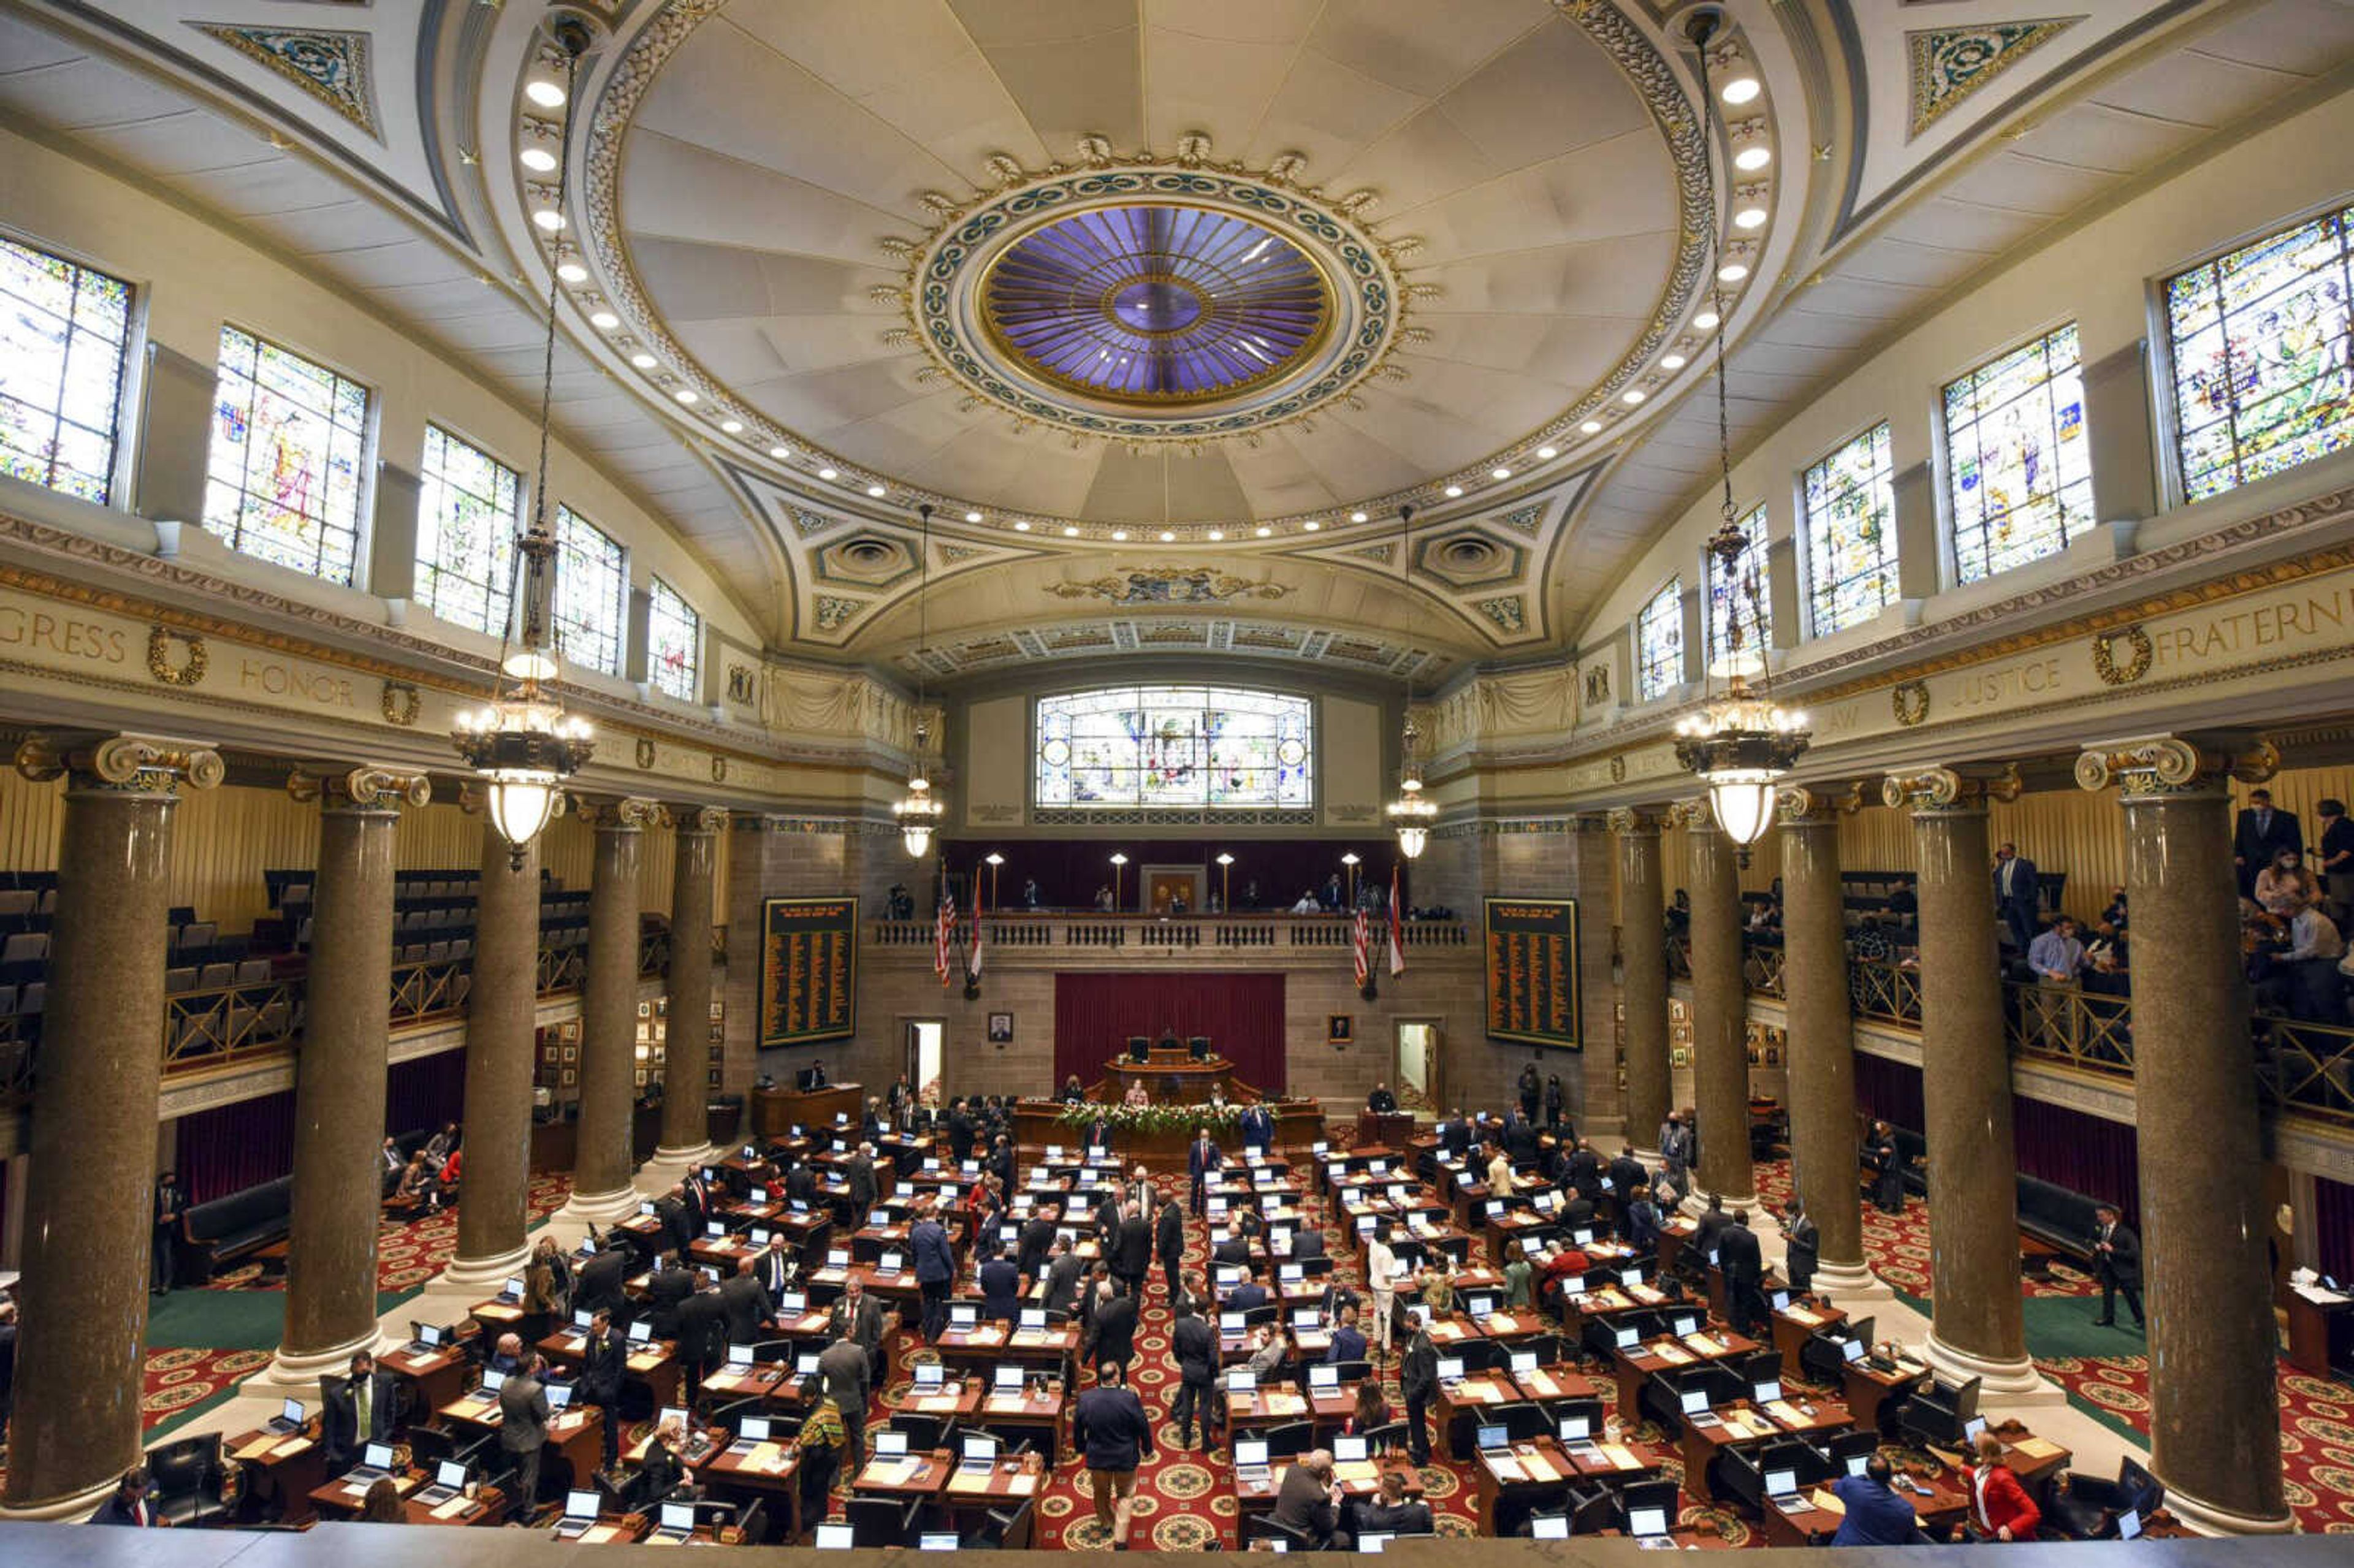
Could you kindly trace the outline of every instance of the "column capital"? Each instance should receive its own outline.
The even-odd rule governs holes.
[[[666,826],[671,819],[662,803],[646,798],[628,796],[589,796],[574,793],[571,798],[573,810],[598,832],[638,832],[646,828]]]
[[[1656,836],[1662,826],[1660,813],[1643,807],[1619,807],[1607,811],[1607,824],[1612,832],[1622,836]]]
[[[2078,757],[2073,774],[2080,788],[2096,793],[2115,783],[2126,800],[2209,795],[2221,796],[2226,778],[2254,785],[2272,778],[2281,764],[2281,754],[2271,742],[2259,736],[2189,736],[2157,735],[2091,743]]]
[[[1892,774],[1883,779],[1881,790],[1882,803],[1892,808],[1910,806],[1915,815],[1967,814],[1983,812],[1989,800],[2007,802],[2016,800],[2024,789],[2016,763],[2007,763],[1998,771],[1933,767],[1913,775]]]
[[[19,774],[32,782],[48,782],[65,776],[70,789],[172,796],[182,783],[199,790],[218,787],[227,774],[224,761],[211,743],[130,733],[81,732],[30,734],[20,742],[12,759]]]
[[[1665,826],[1679,827],[1694,832],[1717,832],[1718,828],[1707,795],[1670,802],[1660,811],[1660,821]]]
[[[729,814],[726,809],[713,806],[671,805],[664,809],[675,831],[682,834],[717,834],[729,825]]]
[[[422,807],[431,802],[429,777],[421,771],[408,771],[371,764],[363,764],[346,770],[311,775],[297,769],[289,774],[286,786],[289,795],[297,801],[321,803],[323,810],[397,812],[401,805]]]
[[[1865,803],[1863,780],[1853,780],[1843,794],[1833,795],[1803,786],[1787,786],[1776,791],[1777,820],[1785,826],[1833,825],[1840,817],[1857,813]]]

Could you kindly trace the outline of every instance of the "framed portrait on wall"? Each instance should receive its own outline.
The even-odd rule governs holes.
[[[1353,1043],[1353,1015],[1344,1014],[1328,1015],[1328,1043],[1334,1046],[1344,1046]]]
[[[989,1043],[1002,1046],[1013,1043],[1014,1022],[1013,1014],[1009,1012],[992,1012],[987,1014],[986,1037]]]
[[[1688,1068],[1691,1065],[1691,1054],[1689,1045],[1677,1045],[1671,1048],[1670,1056],[1671,1068],[1678,1069]]]

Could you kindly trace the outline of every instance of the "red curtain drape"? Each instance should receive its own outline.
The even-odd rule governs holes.
[[[291,1090],[179,1118],[175,1168],[192,1202],[204,1202],[291,1173],[294,1128],[295,1093]]]
[[[447,1051],[394,1065],[388,1072],[386,1132],[391,1137],[419,1129],[437,1129],[444,1122],[463,1120],[465,1053],[461,1050]]]
[[[1856,1090],[1859,1105],[1869,1117],[1888,1121],[1893,1127],[1920,1132],[1925,1121],[1921,1069],[1906,1063],[1859,1051],[1854,1057]]]
[[[1055,978],[1055,1085],[1074,1073],[1087,1085],[1101,1077],[1105,1063],[1138,1033],[1157,1040],[1165,1033],[1208,1035],[1214,1051],[1232,1064],[1237,1079],[1269,1094],[1283,1093],[1287,1083],[1285,1048],[1285,977],[1279,974],[1144,973],[1060,973]]]
[[[2013,1117],[2018,1169],[2024,1173],[2092,1198],[2117,1203],[2128,1223],[2138,1224],[2137,1144],[2135,1128],[2046,1102],[2015,1097]]]
[[[2325,1178],[2317,1178],[2315,1209],[2319,1271],[2343,1283],[2354,1276],[2354,1185]]]

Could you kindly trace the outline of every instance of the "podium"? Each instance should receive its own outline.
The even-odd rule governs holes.
[[[1140,1084],[1148,1096],[1159,1103],[1193,1105],[1209,1103],[1214,1089],[1229,1100],[1235,1099],[1232,1064],[1215,1054],[1204,1060],[1194,1060],[1188,1049],[1153,1048],[1143,1064],[1121,1054],[1108,1065],[1106,1078],[1110,1104],[1122,1104],[1131,1086]]]
[[[854,1124],[863,1112],[864,1101],[860,1084],[843,1083],[809,1091],[781,1088],[754,1089],[752,1096],[752,1130],[762,1139],[782,1138],[792,1126],[832,1127],[838,1113],[847,1115]]]
[[[1381,1113],[1364,1109],[1358,1115],[1353,1147],[1405,1149],[1415,1131],[1416,1120],[1411,1114],[1404,1112]]]

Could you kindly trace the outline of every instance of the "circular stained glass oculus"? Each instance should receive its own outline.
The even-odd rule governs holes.
[[[1068,391],[1119,402],[1182,406],[1213,402],[1284,376],[1315,358],[1337,313],[1331,285],[1322,269],[1303,249],[1276,230],[1237,214],[1175,205],[1139,204],[1092,208],[1051,220],[1013,240],[991,264],[981,291],[984,322],[996,348],[1013,364],[1038,380]]]

